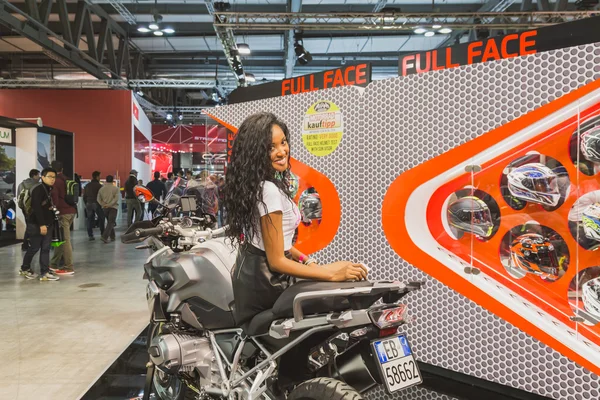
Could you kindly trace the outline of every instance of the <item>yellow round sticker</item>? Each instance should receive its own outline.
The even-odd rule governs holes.
[[[318,101],[311,106],[305,114],[303,123],[302,134],[302,139],[305,146],[310,153],[317,156],[325,156],[331,154],[337,147],[341,141],[343,133],[343,123],[342,114],[338,106],[329,101]]]

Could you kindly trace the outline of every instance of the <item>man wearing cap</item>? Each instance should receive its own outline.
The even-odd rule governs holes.
[[[135,221],[141,221],[143,216],[142,212],[141,205],[135,194],[134,189],[138,182],[137,175],[138,177],[138,172],[134,169],[130,171],[130,174],[125,184],[125,195],[127,210],[127,221],[128,227],[132,224],[133,220],[133,214],[135,210]]]

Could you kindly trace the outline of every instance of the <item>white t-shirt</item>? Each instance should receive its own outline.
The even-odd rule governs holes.
[[[283,213],[282,218],[284,245],[284,251],[289,250],[292,246],[292,241],[295,231],[299,224],[301,219],[301,215],[296,204],[283,193],[279,189],[275,184],[269,181],[263,181],[262,193],[264,205],[258,201],[258,208],[260,217],[278,211]],[[262,236],[260,221],[256,221],[255,225],[258,229],[253,238],[251,244],[256,247],[264,251],[265,248]]]

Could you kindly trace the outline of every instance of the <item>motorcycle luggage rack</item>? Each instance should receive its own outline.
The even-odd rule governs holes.
[[[349,310],[342,312],[336,312],[322,315],[311,316],[296,322],[293,318],[275,321],[271,325],[269,331],[269,336],[278,339],[288,338],[291,332],[298,331],[320,326],[334,326],[338,328],[345,328],[360,325],[370,324],[371,321],[366,310]]]
[[[417,289],[412,286],[410,287],[400,282],[375,282],[372,286],[351,288],[347,289],[336,289],[315,291],[299,293],[295,297],[293,303],[293,314],[295,322],[301,322],[304,318],[303,304],[311,300],[338,297],[346,297],[349,301],[352,309],[362,309],[368,307],[387,293],[397,293],[398,299],[407,293]]]

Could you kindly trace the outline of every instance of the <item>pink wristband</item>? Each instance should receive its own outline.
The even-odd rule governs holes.
[[[307,261],[308,257],[303,254],[302,253],[299,257],[299,261],[300,263],[304,263],[306,259]]]

